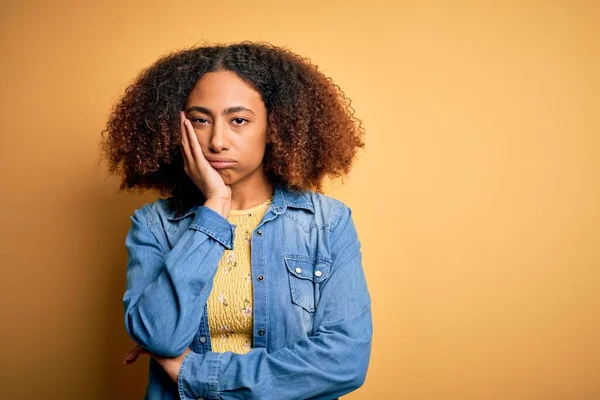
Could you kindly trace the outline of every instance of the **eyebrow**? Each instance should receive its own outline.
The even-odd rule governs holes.
[[[243,111],[246,111],[254,115],[256,114],[251,110],[245,107],[241,106],[233,106],[235,107],[230,107],[225,109],[222,111],[222,115],[226,115]],[[205,107],[199,106],[193,106],[186,109],[186,112],[196,111],[204,113],[212,116],[213,112],[209,109]]]

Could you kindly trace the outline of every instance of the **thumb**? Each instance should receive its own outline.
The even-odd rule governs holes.
[[[123,362],[124,365],[128,365],[135,362],[139,356],[140,355],[145,353],[148,354],[148,351],[138,345],[137,345],[131,349],[125,358]]]

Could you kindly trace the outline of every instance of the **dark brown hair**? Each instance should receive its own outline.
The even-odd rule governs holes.
[[[260,93],[267,110],[269,140],[263,162],[266,175],[271,183],[283,185],[292,190],[310,189],[321,192],[324,178],[344,177],[348,174],[358,148],[363,147],[364,130],[344,92],[307,59],[286,49],[269,43],[246,42],[195,47],[174,52],[159,58],[154,64],[142,71],[114,106],[102,133],[101,150],[108,163],[110,172],[122,177],[120,189],[153,189],[164,195],[171,196],[170,203],[175,211],[182,212],[194,204],[203,201],[203,195],[184,172],[180,143],[179,113],[183,108],[194,85],[205,73],[222,70],[232,71]]]

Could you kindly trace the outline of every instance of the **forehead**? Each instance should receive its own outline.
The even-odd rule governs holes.
[[[196,83],[189,96],[187,103],[188,106],[197,105],[202,102],[204,105],[217,104],[230,106],[237,105],[259,106],[262,102],[260,93],[243,80],[236,74],[230,71],[220,71],[205,73]]]

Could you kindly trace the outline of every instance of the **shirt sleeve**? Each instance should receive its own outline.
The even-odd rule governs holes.
[[[372,325],[371,302],[363,270],[360,245],[349,207],[342,205],[343,209],[331,234],[332,252],[332,271],[328,279],[322,283],[320,301],[314,316],[314,334],[299,341],[288,347],[269,353],[263,348],[256,348],[245,354],[207,352],[203,354],[189,352],[184,359],[180,368],[178,379],[179,394],[182,399],[255,399],[276,398],[281,400],[290,399],[333,399],[352,391],[362,385],[365,379],[371,351]]]
[[[131,218],[132,224],[125,241],[128,257],[125,292],[123,298],[125,314],[125,326],[128,333],[135,342],[158,356],[173,357],[181,355],[192,341],[199,327],[203,309],[211,290],[214,275],[225,248],[231,249],[236,226],[230,224],[226,219],[215,211],[205,206],[199,207],[190,226],[173,248],[169,250],[162,247],[149,226],[159,223],[149,216],[150,211],[145,207],[136,210]]]

